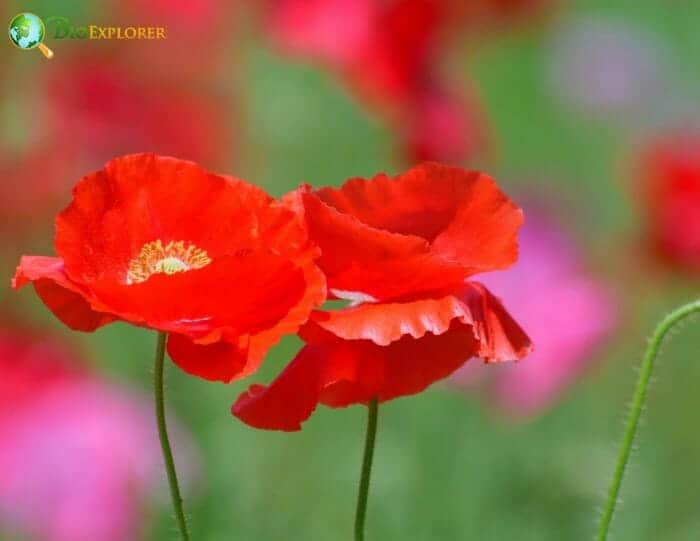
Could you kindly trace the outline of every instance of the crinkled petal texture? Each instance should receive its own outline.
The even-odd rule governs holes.
[[[55,246],[58,258],[23,257],[13,283],[17,289],[31,280],[44,303],[70,328],[91,331],[116,319],[170,333],[169,351],[175,362],[188,372],[210,379],[228,381],[254,371],[271,345],[306,321],[311,310],[325,300],[325,279],[314,263],[318,253],[297,216],[258,188],[234,178],[211,174],[192,162],[149,154],[137,154],[111,160],[104,169],[82,179],[74,189],[72,202],[57,216]]]
[[[491,178],[481,173],[427,162],[393,178],[381,174],[369,180],[359,178],[348,180],[340,189],[326,188],[313,192],[308,188],[300,192],[301,206],[311,236],[323,250],[319,265],[327,276],[330,292],[340,298],[361,295],[369,299],[384,301],[416,299],[433,293],[455,290],[470,276],[479,272],[508,268],[517,258],[517,232],[523,221],[522,211],[501,192]]]
[[[366,304],[335,312],[315,312],[303,329],[302,336],[308,343],[282,373],[267,387],[254,385],[239,397],[232,410],[237,417],[255,428],[297,431],[319,403],[335,408],[365,402],[376,396],[381,401],[420,392],[437,380],[447,377],[472,357],[479,357],[488,362],[519,360],[533,348],[524,332],[489,291],[478,283],[471,282],[464,285],[460,293],[439,298],[401,303]]]

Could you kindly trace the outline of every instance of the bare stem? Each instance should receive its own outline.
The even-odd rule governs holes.
[[[355,541],[364,541],[365,520],[373,457],[376,438],[378,411],[378,400],[375,398],[370,401],[368,405],[368,415],[365,445],[360,484],[358,495],[355,522]]]
[[[629,458],[638,427],[655,361],[662,343],[669,330],[682,320],[692,314],[700,311],[700,301],[695,301],[679,307],[664,318],[655,329],[644,357],[634,395],[632,406],[626,426],[616,465],[608,492],[605,508],[599,524],[596,541],[606,541],[609,529],[618,499],[621,484]]]
[[[182,541],[190,541],[177,476],[174,460],[168,434],[165,414],[163,377],[166,337],[166,333],[159,331],[157,342],[154,370],[154,391],[157,423],[160,442],[171,495],[172,503]]]

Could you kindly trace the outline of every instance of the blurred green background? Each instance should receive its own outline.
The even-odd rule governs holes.
[[[592,538],[612,468],[639,361],[654,323],[673,306],[697,297],[697,280],[664,271],[651,271],[633,257],[640,221],[622,165],[636,140],[621,119],[576,113],[552,97],[546,74],[554,30],[570,16],[603,17],[640,27],[666,44],[676,80],[690,97],[700,97],[700,3],[689,1],[580,0],[557,7],[545,22],[519,24],[474,43],[466,40],[452,67],[475,84],[495,139],[496,152],[473,163],[496,177],[505,191],[534,188],[563,194],[573,212],[562,211],[565,225],[578,233],[590,258],[590,266],[615,289],[621,322],[595,365],[555,407],[526,423],[505,422],[475,399],[435,385],[427,392],[382,405],[368,520],[368,540],[575,540]],[[228,413],[233,400],[252,382],[269,382],[293,355],[300,342],[290,337],[274,350],[255,378],[226,386],[189,377],[170,364],[167,368],[167,407],[193,435],[202,457],[201,480],[185,497],[193,540],[335,540],[350,539],[365,423],[364,408],[320,409],[299,434],[256,431],[240,423]],[[378,117],[359,102],[330,70],[285,55],[270,45],[249,13],[239,10],[219,46],[218,68],[198,77],[196,84],[236,103],[220,115],[233,135],[229,158],[220,167],[280,195],[304,182],[337,185],[349,177],[401,171],[406,165],[394,151],[394,135]],[[689,541],[700,536],[700,432],[693,421],[700,404],[698,392],[700,333],[691,321],[664,349],[638,442],[610,537],[617,540]],[[27,318],[73,344],[107,377],[149,393],[155,333],[117,323],[88,336],[65,330],[28,290],[17,294],[5,288],[1,306],[13,317]],[[6,41],[0,54],[4,74],[0,80],[0,149],[6,156],[42,136],[42,70],[50,68],[38,54],[15,51]],[[34,217],[31,232],[5,240],[0,257],[4,277],[9,277],[21,253],[51,253],[51,216],[69,200],[68,186],[86,170],[76,173],[49,213]],[[109,22],[114,7],[104,2],[52,1],[3,2],[5,20],[20,10],[69,16],[72,20]],[[147,540],[173,540],[177,533],[165,497],[147,513]],[[51,69],[99,43],[46,41],[57,52]],[[16,128],[27,113],[34,120],[24,136]]]

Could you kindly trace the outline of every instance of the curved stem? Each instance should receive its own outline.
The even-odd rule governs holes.
[[[368,409],[368,415],[364,454],[361,475],[360,485],[358,495],[355,522],[355,541],[364,541],[364,536],[365,520],[373,457],[376,438],[378,411],[378,400],[375,398],[369,402]]]
[[[605,508],[598,528],[597,541],[606,541],[610,525],[616,506],[620,487],[629,458],[643,408],[649,383],[656,358],[663,340],[670,329],[679,322],[693,313],[700,312],[700,301],[695,301],[678,308],[664,318],[657,326],[650,341],[643,360],[628,421],[627,422],[613,477],[609,488]]]
[[[164,396],[163,375],[166,337],[166,333],[160,332],[158,334],[154,368],[154,391],[157,423],[160,442],[170,489],[173,508],[180,533],[182,541],[189,541],[189,536],[181,498],[171,446],[169,440],[165,415]]]

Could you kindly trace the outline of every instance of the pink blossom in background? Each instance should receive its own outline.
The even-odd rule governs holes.
[[[499,296],[510,308],[511,313],[527,328],[536,350],[522,362],[506,366],[485,366],[480,363],[469,363],[451,379],[457,387],[480,385],[489,401],[512,418],[525,418],[534,416],[553,404],[595,360],[595,350],[613,330],[617,319],[614,301],[607,289],[585,270],[579,250],[574,241],[547,217],[532,211],[525,208],[526,221],[520,233],[520,259],[508,272],[493,272],[480,276],[480,281]]]
[[[139,398],[124,390],[96,379],[83,368],[76,366],[70,353],[55,342],[4,329],[0,334],[0,451],[0,530],[28,536],[39,541],[134,541],[139,538],[143,506],[155,485],[160,482],[162,467],[151,408]]]

